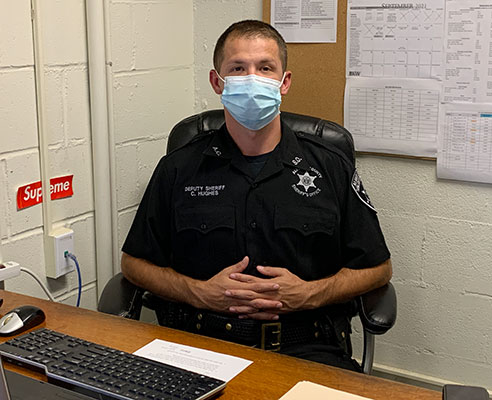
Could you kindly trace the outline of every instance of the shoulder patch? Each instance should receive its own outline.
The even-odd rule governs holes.
[[[352,179],[351,185],[358,198],[367,206],[374,211],[377,212],[376,210],[372,204],[368,195],[364,188],[360,177],[358,174],[357,170],[355,170]]]

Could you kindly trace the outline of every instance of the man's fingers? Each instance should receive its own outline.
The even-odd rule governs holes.
[[[230,278],[237,281],[241,282],[248,283],[254,282],[255,279],[256,278],[251,275],[244,274],[236,272],[232,272],[229,277]]]
[[[278,295],[278,290],[266,290],[261,294],[254,290],[229,289],[225,290],[225,295],[228,297],[234,298],[239,300],[254,301],[262,299],[266,301],[277,301]]]
[[[255,313],[259,312],[259,310],[253,307],[249,306],[236,305],[238,306],[233,306],[229,307],[229,311],[233,313],[240,314],[248,314]]]
[[[256,298],[256,293],[252,291],[248,290],[231,290],[229,289],[224,292],[227,297],[231,297],[242,300],[252,300]]]
[[[283,306],[282,302],[274,298],[270,299],[266,298],[257,298],[258,294],[254,292],[250,291],[244,291],[236,290],[234,291],[230,290],[225,291],[226,296],[233,298],[237,300],[239,306],[246,306],[258,309],[279,309]]]
[[[265,312],[256,312],[258,313],[243,314],[239,315],[240,320],[241,319],[246,319],[265,320],[278,320],[279,316],[276,314]]]
[[[249,275],[238,273],[232,273],[229,277],[234,280],[240,282],[244,283],[248,283],[248,289],[258,293],[262,293],[272,291],[277,291],[280,287],[278,283],[273,282],[269,279],[265,279],[259,278]]]
[[[269,292],[273,292],[269,295],[277,295],[279,290],[280,286],[278,283],[274,283],[268,282],[270,283],[266,283],[256,284],[250,288],[252,290],[257,293],[267,294]]]
[[[270,309],[271,310],[277,309],[281,309],[283,305],[280,301],[276,300],[262,299],[256,299],[251,301],[250,300],[250,305],[255,308],[262,310]]]
[[[262,266],[258,265],[257,268],[258,271],[262,274],[267,276],[272,277],[280,276],[283,269],[281,268],[270,267],[266,266]]]
[[[231,266],[232,272],[233,273],[237,272],[238,273],[239,273],[245,270],[249,263],[249,257],[247,256],[245,256],[242,260],[235,264]]]

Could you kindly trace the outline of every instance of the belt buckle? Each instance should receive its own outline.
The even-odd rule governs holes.
[[[262,324],[261,329],[261,349],[267,350],[276,351],[280,350],[281,344],[281,322],[277,322],[273,323],[266,323]]]

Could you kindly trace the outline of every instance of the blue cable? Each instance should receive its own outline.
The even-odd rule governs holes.
[[[77,300],[76,307],[79,307],[80,303],[81,293],[82,288],[81,275],[80,268],[77,259],[75,255],[67,251],[65,253],[65,257],[67,257],[73,260],[75,264],[77,270],[78,276],[78,296]]]

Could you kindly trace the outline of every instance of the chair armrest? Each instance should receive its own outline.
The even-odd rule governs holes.
[[[389,283],[379,288],[358,297],[357,300],[358,311],[364,330],[366,330],[372,334],[378,335],[386,333],[395,323],[397,314],[397,302],[395,289],[391,283]]]
[[[142,305],[142,297],[144,290],[128,281],[121,272],[110,279],[104,288],[97,307],[98,311],[137,320],[139,319]]]
[[[464,399],[469,400],[490,400],[489,393],[485,388],[473,386],[457,385],[445,384],[442,389],[442,400],[460,400]]]

